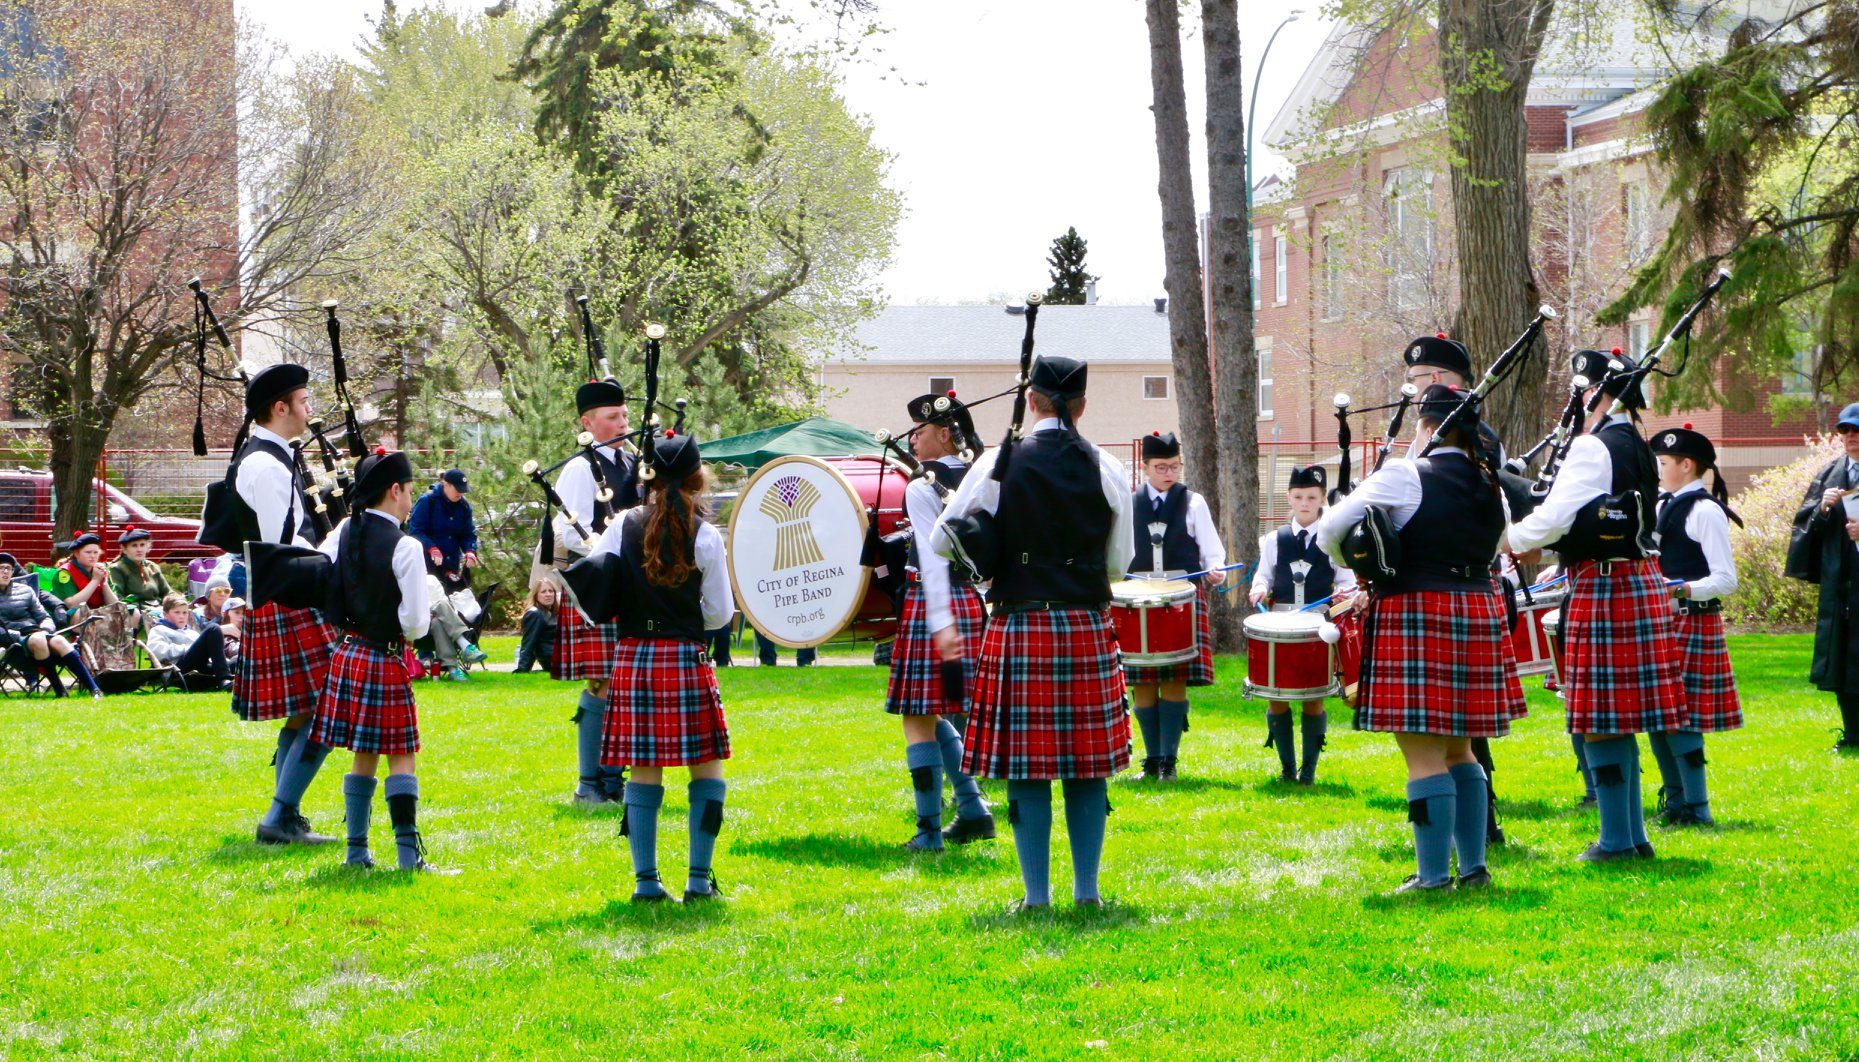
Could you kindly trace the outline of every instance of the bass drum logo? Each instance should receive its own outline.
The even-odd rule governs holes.
[[[784,476],[776,481],[772,490],[764,495],[760,506],[761,512],[773,521],[776,535],[773,571],[783,571],[821,562],[824,558],[813,531],[811,513],[821,498],[818,488],[811,482],[798,476]]]

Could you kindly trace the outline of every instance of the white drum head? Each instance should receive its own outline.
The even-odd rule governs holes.
[[[737,605],[754,627],[777,644],[791,648],[810,648],[828,641],[852,622],[864,602],[871,572],[860,563],[868,523],[865,506],[850,483],[832,467],[813,457],[790,455],[763,465],[743,488],[734,507],[728,534],[728,564]]]
[[[1272,612],[1249,615],[1242,621],[1247,638],[1270,641],[1297,641],[1320,640],[1320,629],[1325,621],[1323,614],[1313,612]]]
[[[1113,583],[1111,587],[1112,600],[1115,604],[1130,607],[1149,607],[1184,601],[1195,597],[1197,592],[1191,583],[1180,580],[1130,578]]]

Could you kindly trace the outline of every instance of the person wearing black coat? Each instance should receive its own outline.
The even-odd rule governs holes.
[[[1818,609],[1810,679],[1818,689],[1836,694],[1842,720],[1842,734],[1835,747],[1843,751],[1859,751],[1859,521],[1850,514],[1843,499],[1859,490],[1859,401],[1844,407],[1835,426],[1846,452],[1818,470],[1795,517],[1785,570],[1787,576],[1819,584]]]

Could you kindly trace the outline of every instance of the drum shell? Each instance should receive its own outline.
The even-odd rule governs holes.
[[[1348,706],[1354,707],[1363,665],[1363,613],[1346,604],[1333,611],[1333,621],[1340,634],[1333,646],[1337,692]]]
[[[1296,613],[1267,613],[1248,617],[1244,624],[1247,637],[1247,675],[1242,695],[1278,701],[1316,700],[1332,695],[1336,690],[1333,674],[1332,647],[1320,638],[1322,619],[1314,614]],[[1287,621],[1273,617],[1307,617],[1308,624]]]
[[[1533,601],[1525,602],[1521,590],[1515,593],[1519,622],[1509,634],[1517,661],[1517,676],[1524,677],[1549,673],[1554,669],[1553,650],[1548,632],[1544,628],[1545,617],[1560,610],[1566,595],[1566,590],[1558,588],[1534,593]]]
[[[1545,614],[1540,621],[1545,638],[1548,644],[1550,656],[1550,676],[1545,682],[1545,689],[1560,689],[1561,645],[1558,637],[1561,618],[1559,608]]]
[[[1113,598],[1108,611],[1117,635],[1123,663],[1127,666],[1161,666],[1192,661],[1200,652],[1196,640],[1199,601],[1197,591],[1191,583],[1168,584],[1142,580],[1126,580],[1112,586]]]

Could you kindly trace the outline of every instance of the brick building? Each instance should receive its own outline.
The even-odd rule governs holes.
[[[1341,25],[1334,29],[1263,136],[1295,160],[1295,174],[1265,181],[1254,191],[1254,271],[1261,441],[1334,460],[1333,394],[1348,393],[1358,408],[1390,401],[1403,381],[1398,353],[1410,337],[1445,329],[1457,302],[1449,167],[1435,38],[1428,32],[1400,36]],[[1548,333],[1554,396],[1566,393],[1567,355],[1578,349],[1619,347],[1637,354],[1658,341],[1658,307],[1643,308],[1623,326],[1600,327],[1593,315],[1623,290],[1632,272],[1658,245],[1670,215],[1660,204],[1664,188],[1640,120],[1670,66],[1665,53],[1639,41],[1625,18],[1607,34],[1551,34],[1527,97],[1528,157],[1535,234],[1534,255],[1543,300],[1562,314]],[[1648,417],[1653,427],[1687,421],[1721,441],[1721,461],[1735,487],[1752,472],[1787,459],[1824,413],[1824,399],[1790,392],[1799,381],[1718,380],[1736,409],[1715,408]],[[1355,426],[1358,437],[1384,431],[1386,415],[1373,415]],[[1771,398],[1784,393],[1798,401],[1778,420]],[[1703,37],[1680,47],[1710,47]],[[1477,351],[1478,366],[1497,352]],[[1509,440],[1519,450],[1535,440]]]

